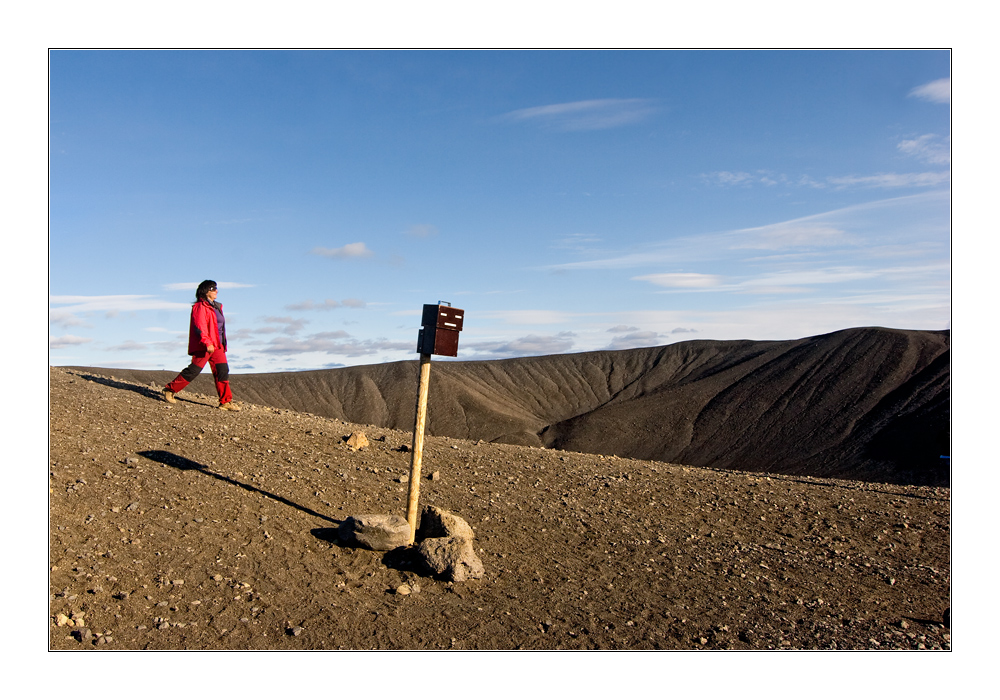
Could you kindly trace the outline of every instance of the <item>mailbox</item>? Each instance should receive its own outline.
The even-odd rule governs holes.
[[[443,302],[436,305],[424,305],[422,317],[422,328],[419,333],[417,352],[423,355],[430,355],[457,356],[459,333],[463,327],[464,311],[453,307]]]

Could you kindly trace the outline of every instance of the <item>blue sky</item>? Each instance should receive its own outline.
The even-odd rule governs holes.
[[[421,305],[446,300],[467,311],[458,359],[484,359],[666,344],[689,339],[788,339],[868,325],[935,330],[950,327],[950,53],[946,51],[599,51],[567,52],[55,51],[50,54],[49,364],[180,370],[184,366],[190,301],[201,279],[218,280],[230,335],[230,363],[237,373],[312,369],[414,358]]]

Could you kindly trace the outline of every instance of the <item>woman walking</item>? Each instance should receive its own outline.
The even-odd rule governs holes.
[[[229,370],[226,354],[227,345],[225,331],[225,322],[222,310],[222,304],[216,301],[218,293],[216,281],[205,280],[198,287],[196,294],[197,299],[192,308],[190,325],[188,354],[192,356],[191,364],[186,368],[170,383],[163,390],[165,400],[170,403],[176,403],[174,396],[198,376],[207,362],[210,364],[220,401],[219,409],[236,411],[240,408],[233,401],[228,379]]]

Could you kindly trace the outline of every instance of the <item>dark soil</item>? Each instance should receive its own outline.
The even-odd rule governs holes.
[[[334,530],[348,514],[405,513],[410,433],[247,403],[239,413],[219,411],[214,396],[183,391],[176,406],[162,401],[159,383],[139,383],[86,371],[50,369],[50,648],[66,649],[949,649],[951,637],[942,617],[950,603],[950,489],[724,470],[441,437],[428,437],[423,473],[421,503],[438,505],[465,518],[476,529],[475,547],[486,568],[485,578],[456,584],[416,572],[405,548],[386,553],[340,547]],[[371,446],[352,453],[343,439],[357,429],[366,432]],[[413,589],[407,596],[395,591],[405,582]]]

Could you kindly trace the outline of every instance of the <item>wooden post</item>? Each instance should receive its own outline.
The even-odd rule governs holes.
[[[420,481],[423,445],[426,421],[431,360],[431,354],[421,354],[420,361],[420,370],[415,422],[412,447],[407,516],[410,529],[409,545],[414,543],[417,524]]]

